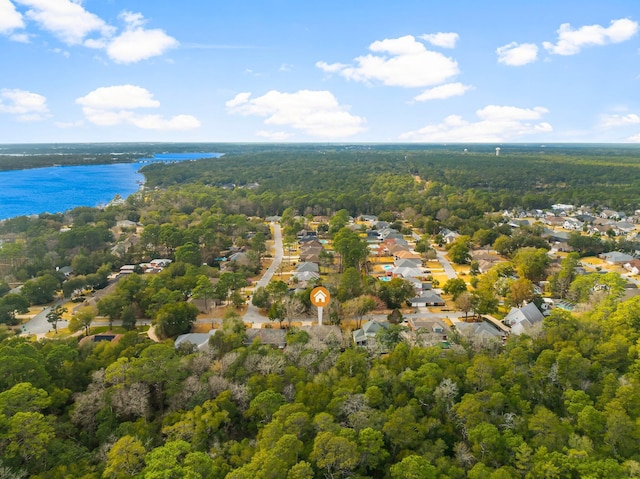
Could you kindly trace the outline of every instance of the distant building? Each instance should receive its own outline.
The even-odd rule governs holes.
[[[615,251],[611,251],[611,252],[599,254],[599,258],[604,260],[610,264],[624,264],[629,262],[633,260],[633,256],[621,252]]]

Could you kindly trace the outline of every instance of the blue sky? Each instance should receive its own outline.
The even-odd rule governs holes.
[[[170,0],[0,0],[0,143],[49,142],[184,141],[240,142],[542,142],[640,142],[640,3],[636,0],[426,1],[337,1],[308,2],[289,0]]]

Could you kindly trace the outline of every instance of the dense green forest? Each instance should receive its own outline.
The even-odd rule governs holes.
[[[546,319],[544,330],[535,337],[512,337],[503,348],[477,349],[463,342],[449,350],[412,346],[400,341],[384,359],[370,355],[366,349],[340,349],[341,344],[321,342],[304,332],[290,331],[286,350],[273,349],[257,342],[243,346],[243,325],[230,315],[208,354],[173,348],[172,343],[154,344],[131,331],[116,344],[101,343],[80,347],[73,341],[26,342],[20,339],[6,339],[0,345],[1,392],[0,397],[0,446],[5,477],[97,477],[290,478],[338,477],[445,478],[612,478],[637,477],[640,472],[638,449],[640,380],[638,376],[638,300],[617,304],[609,300],[579,319],[560,312]]]
[[[558,146],[504,146],[498,158],[490,146],[425,147],[421,146],[279,145],[200,145],[225,154],[222,158],[172,165],[145,166],[146,189],[104,209],[80,207],[65,213],[13,218],[0,223],[0,476],[10,478],[205,478],[209,479],[430,478],[640,478],[640,297],[624,300],[625,283],[617,273],[577,274],[580,256],[639,249],[637,242],[623,237],[571,235],[568,242],[577,252],[553,262],[540,224],[514,229],[499,212],[504,209],[543,208],[559,202],[632,211],[640,206],[637,149]],[[544,294],[577,302],[576,314],[556,308],[538,330],[502,341],[483,342],[452,332],[449,348],[431,346],[405,333],[402,324],[393,324],[375,348],[354,347],[349,332],[327,339],[313,329],[289,328],[284,349],[248,341],[239,310],[247,298],[238,292],[259,272],[270,234],[265,215],[280,214],[286,244],[317,215],[316,228],[332,242],[341,262],[326,254],[322,260],[323,278],[334,299],[329,317],[334,326],[374,308],[398,308],[403,301],[393,302],[403,281],[375,282],[361,273],[368,249],[358,233],[346,227],[351,215],[375,214],[403,234],[420,233],[415,249],[426,257],[446,227],[462,233],[447,249],[452,262],[469,263],[469,251],[493,246],[507,261],[481,274],[471,262],[470,282],[451,281],[443,286],[464,312],[497,312],[500,302],[511,306],[534,300],[533,284],[547,288]],[[58,294],[68,299],[79,291],[102,291],[122,265],[143,263],[159,257],[172,259],[171,266],[154,275],[132,274],[118,281],[97,303],[96,310],[82,309],[69,324],[82,336],[37,341],[15,335],[16,316],[31,305],[52,304]],[[230,305],[207,350],[173,346],[176,335],[189,330],[197,313],[191,299],[209,297]],[[285,304],[309,309],[309,290],[293,293],[276,280],[260,294],[278,322],[283,323]],[[124,325],[118,342],[79,342],[97,313]],[[233,251],[244,251],[248,261],[223,271],[219,262]],[[154,343],[135,322],[152,319],[161,340]],[[66,265],[74,270],[69,278],[61,272]],[[8,285],[23,285],[18,293]]]
[[[461,146],[455,150],[407,149],[403,146],[396,149],[335,147],[331,148],[288,149],[250,153],[230,153],[218,159],[197,161],[186,165],[149,165],[142,170],[150,187],[195,183],[214,186],[231,185],[244,186],[254,184],[259,185],[242,196],[265,210],[265,214],[276,214],[288,206],[309,208],[318,214],[327,208],[346,209],[352,214],[376,213],[385,208],[401,211],[406,207],[411,207],[424,214],[432,214],[433,208],[442,207],[442,198],[457,204],[455,197],[475,196],[474,201],[481,211],[496,211],[507,208],[548,208],[554,203],[605,205],[610,208],[632,211],[640,206],[640,150],[630,148],[611,151],[586,148],[576,150],[557,148],[503,148],[499,157],[492,152],[461,151]],[[411,181],[416,175],[423,183]],[[430,204],[430,199],[437,199],[438,205]],[[278,196],[270,202],[271,195]]]

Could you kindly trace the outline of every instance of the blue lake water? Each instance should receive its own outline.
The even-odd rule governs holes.
[[[144,178],[138,171],[144,165],[139,163],[124,163],[120,164],[78,166],[66,166],[7,171],[0,171],[0,219],[43,213],[58,213],[80,206],[98,206],[107,204],[118,194],[124,198],[137,191]],[[179,154],[157,154],[151,159],[143,159],[143,163],[184,161],[200,158],[222,156],[215,153],[181,153]]]

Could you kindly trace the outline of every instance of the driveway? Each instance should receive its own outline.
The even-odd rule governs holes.
[[[443,267],[445,273],[449,279],[457,278],[457,274],[455,270],[450,263],[446,257],[444,252],[436,249],[436,255],[438,260]]]

